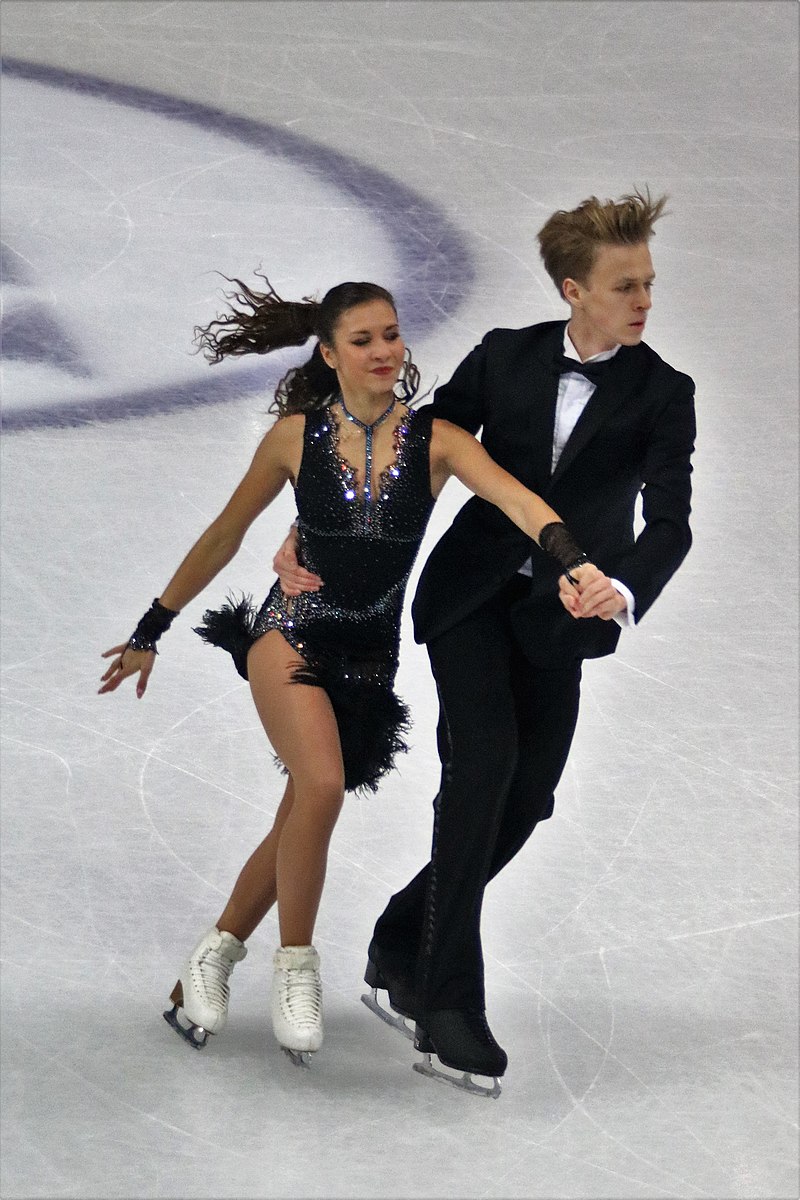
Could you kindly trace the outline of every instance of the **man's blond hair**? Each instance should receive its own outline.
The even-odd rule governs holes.
[[[564,279],[571,278],[581,283],[586,282],[593,266],[598,249],[603,245],[637,245],[648,241],[653,234],[653,226],[663,213],[667,195],[651,200],[649,189],[645,188],[644,194],[637,189],[617,201],[607,200],[603,202],[592,196],[582,202],[572,211],[559,210],[550,217],[537,235],[544,267],[561,295]]]

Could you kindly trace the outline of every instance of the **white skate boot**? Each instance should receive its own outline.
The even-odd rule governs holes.
[[[208,1035],[221,1032],[226,1023],[229,999],[228,981],[235,965],[247,955],[247,947],[230,932],[221,931],[215,926],[204,935],[187,959],[170,997],[174,1008],[163,1014],[166,1021],[195,1048],[200,1049],[206,1045]]]
[[[274,971],[271,994],[271,1011],[274,1033],[279,1044],[296,1066],[309,1066],[309,1056],[321,1047],[323,1040],[322,995],[318,953],[313,946],[290,946],[277,949],[274,956]]]

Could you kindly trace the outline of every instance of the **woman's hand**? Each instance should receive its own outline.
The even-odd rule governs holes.
[[[273,560],[273,568],[279,578],[284,595],[292,597],[308,592],[316,592],[324,585],[319,576],[308,571],[300,565],[297,556],[297,530],[293,525],[287,537],[277,552]]]
[[[626,608],[626,600],[613,586],[609,578],[602,573],[594,564],[588,563],[571,571],[572,576],[577,580],[577,587],[572,585],[563,573],[559,579],[559,596],[563,605],[574,618],[598,617],[603,620],[609,620]]]
[[[137,651],[129,648],[127,642],[106,651],[102,654],[103,658],[115,657],[115,661],[110,665],[102,677],[102,685],[98,691],[98,695],[114,691],[125,678],[138,672],[139,678],[136,687],[137,698],[143,697],[156,659],[156,651]]]

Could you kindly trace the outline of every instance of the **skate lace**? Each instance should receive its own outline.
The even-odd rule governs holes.
[[[200,976],[208,1001],[213,1005],[219,1008],[226,1008],[229,1000],[229,991],[228,980],[233,969],[234,963],[210,947],[202,955],[197,964]]]
[[[322,990],[319,972],[315,970],[292,969],[284,972],[284,987],[282,991],[281,1002],[292,1023],[296,1025],[316,1025],[320,1018],[322,1006]]]

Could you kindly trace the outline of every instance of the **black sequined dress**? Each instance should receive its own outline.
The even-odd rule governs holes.
[[[270,630],[279,630],[305,661],[295,674],[294,681],[323,687],[330,697],[340,732],[347,790],[375,789],[379,780],[392,766],[396,753],[407,748],[402,737],[409,724],[408,710],[394,692],[404,591],[432,509],[429,455],[431,421],[426,412],[408,411],[394,431],[394,460],[373,484],[370,502],[356,492],[356,470],[339,453],[337,425],[328,409],[306,415],[302,462],[295,489],[298,518],[298,550],[301,563],[325,581],[322,590],[288,599],[276,580],[259,611],[247,597],[206,613],[197,632],[208,642],[230,651],[240,674],[247,679],[246,655],[255,640]]]

